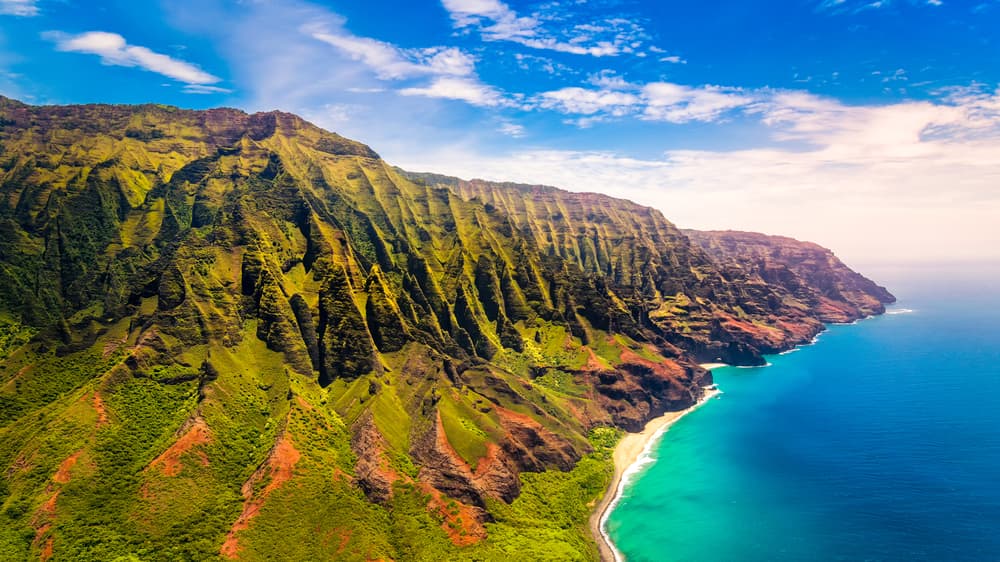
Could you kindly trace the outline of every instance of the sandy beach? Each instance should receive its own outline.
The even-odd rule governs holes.
[[[657,438],[672,424],[710,399],[719,394],[718,390],[713,387],[706,390],[704,397],[695,405],[685,410],[667,413],[648,422],[642,432],[625,434],[616,447],[613,454],[614,472],[609,488],[591,516],[589,523],[592,533],[598,544],[602,561],[607,562],[616,562],[623,560],[603,530],[604,521],[610,507],[615,503],[621,492],[623,477],[629,470],[644,454]]]
[[[725,363],[716,363],[703,363],[699,365],[703,368],[710,370],[730,366]]]

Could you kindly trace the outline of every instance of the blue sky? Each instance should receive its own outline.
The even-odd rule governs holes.
[[[541,2],[486,0],[367,1],[187,0],[168,2],[86,2],[75,0],[0,0],[0,93],[32,103],[166,103],[194,109],[230,105],[251,111],[277,109],[299,113],[320,125],[369,144],[390,161],[408,168],[491,179],[546,183],[576,190],[600,191],[655,206],[683,227],[752,229],[813,239],[854,260],[1000,257],[1000,230],[990,220],[1000,214],[1000,0],[841,0],[721,1],[560,0]]]

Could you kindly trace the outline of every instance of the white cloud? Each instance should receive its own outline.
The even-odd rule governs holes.
[[[120,34],[98,31],[94,31],[75,35],[58,32],[47,32],[42,36],[55,42],[57,51],[73,52],[97,55],[103,64],[130,67],[138,67],[165,76],[192,86],[191,90],[200,90],[202,94],[209,89],[208,85],[219,83],[221,79],[202,70],[196,65],[155,52],[145,47],[129,45]]]
[[[441,77],[435,79],[431,84],[425,87],[415,87],[400,89],[399,94],[406,96],[419,96],[463,101],[475,106],[486,107],[497,107],[507,103],[502,94],[496,89],[471,78],[451,77]]]
[[[468,76],[475,72],[475,58],[454,47],[435,47],[420,49],[402,49],[389,43],[370,38],[355,36],[342,29],[333,30],[315,26],[308,26],[303,30],[312,37],[336,48],[352,59],[363,63],[373,70],[380,79],[401,79],[424,75]]]
[[[737,89],[710,85],[694,87],[664,82],[649,83],[641,89],[646,105],[642,115],[643,120],[682,123],[696,121],[708,122],[717,120],[729,111],[750,105],[754,100]]]
[[[442,4],[449,13],[456,25],[463,27],[479,23],[483,19],[489,19],[495,21],[509,21],[518,19],[517,14],[505,4],[497,0],[442,0]]]
[[[0,0],[0,15],[9,15],[27,17],[37,16],[39,12],[37,5],[37,0]]]
[[[423,145],[474,140],[481,133],[491,134],[499,120],[479,129],[469,125],[485,111],[464,101],[444,102],[428,96],[447,95],[453,98],[458,96],[457,88],[446,88],[447,83],[435,84],[437,78],[465,78],[463,97],[480,104],[494,103],[498,92],[483,91],[475,75],[461,76],[415,71],[406,78],[381,80],[368,64],[311,35],[320,32],[343,35],[345,19],[323,6],[299,0],[285,0],[281,2],[246,2],[238,5],[228,0],[176,0],[164,6],[171,26],[193,35],[212,37],[215,49],[227,62],[230,80],[237,85],[242,97],[241,106],[250,111],[282,110],[298,114],[322,127],[369,144],[381,152],[392,152],[415,142]],[[401,49],[406,63],[421,64],[430,57],[425,49]],[[400,123],[405,123],[406,134],[400,134]],[[411,89],[406,96],[399,94],[399,89]],[[225,26],[215,25],[219,21],[227,21]],[[450,127],[442,122],[456,123]]]
[[[430,83],[402,88],[397,91],[401,95],[411,97],[415,96],[462,101],[477,107],[497,107],[510,103],[499,90],[480,81],[475,72],[475,58],[455,47],[401,48],[395,45],[372,38],[355,36],[343,29],[342,25],[334,26],[327,24],[310,24],[303,27],[303,31],[311,37],[336,48],[352,59],[366,65],[380,80],[405,80],[417,78],[432,77]],[[376,88],[361,89],[371,91]]]
[[[592,75],[588,78],[588,82],[593,85],[603,89],[622,90],[632,89],[632,85],[627,82],[624,78],[612,70],[605,70]]]
[[[687,64],[687,60],[681,57],[676,55],[666,56],[659,59],[660,62],[664,62],[672,64]]]
[[[505,122],[498,127],[498,132],[514,138],[522,138],[527,134],[524,126],[515,123]]]
[[[542,109],[555,110],[563,113],[588,116],[584,119],[570,121],[584,128],[596,122],[610,118],[633,115],[643,120],[682,123],[696,121],[707,122],[718,121],[733,110],[752,107],[756,102],[756,98],[738,89],[710,85],[690,86],[666,82],[654,82],[642,86],[630,83],[612,72],[605,71],[590,77],[590,81],[597,89],[570,87],[538,94],[533,98],[534,106]]]
[[[898,3],[898,0],[821,0],[817,7],[817,11],[825,11],[838,14],[843,13],[854,14],[865,11],[888,8]],[[943,0],[905,0],[905,2],[914,5],[924,5],[928,6],[939,7],[943,5]]]
[[[554,76],[558,76],[566,74],[574,74],[577,72],[565,64],[559,63],[549,58],[523,53],[516,53],[513,55],[517,65],[521,70],[530,71],[541,71]]]
[[[182,89],[185,93],[198,94],[232,93],[231,89],[215,86],[196,84],[187,84]]]
[[[569,87],[561,89],[542,93],[536,98],[539,107],[569,114],[592,115],[599,113],[617,117],[627,115],[637,106],[641,103],[641,99],[635,94],[610,90],[592,90],[576,87]]]
[[[498,0],[442,0],[442,4],[449,13],[457,29],[476,29],[485,41],[510,41],[530,48],[599,57],[632,53],[645,55],[639,51],[648,35],[641,26],[630,19],[618,17],[610,17],[587,23],[575,23],[568,22],[579,12],[579,8],[568,9],[561,13],[559,3],[551,3],[545,6],[545,11],[522,17],[506,4]]]

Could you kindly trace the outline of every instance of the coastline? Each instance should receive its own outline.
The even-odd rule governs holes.
[[[640,462],[647,458],[652,446],[658,442],[660,437],[672,424],[722,392],[713,386],[706,388],[704,396],[694,405],[684,410],[667,413],[648,422],[642,431],[635,433],[626,433],[616,446],[613,453],[614,473],[608,488],[589,519],[589,525],[591,532],[598,544],[601,560],[605,562],[621,562],[623,558],[605,531],[606,518],[618,501],[627,481],[626,476],[631,475],[641,466]],[[725,366],[724,364],[712,364],[711,368]]]

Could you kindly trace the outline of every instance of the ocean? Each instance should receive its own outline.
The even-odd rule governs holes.
[[[651,450],[650,457],[626,485],[621,500],[607,519],[608,533],[627,561],[1000,561],[1000,267],[961,266],[860,269],[892,290],[900,300],[887,314],[846,326],[831,326],[814,344],[770,359],[768,368],[719,368],[712,372],[723,394],[678,421]]]

